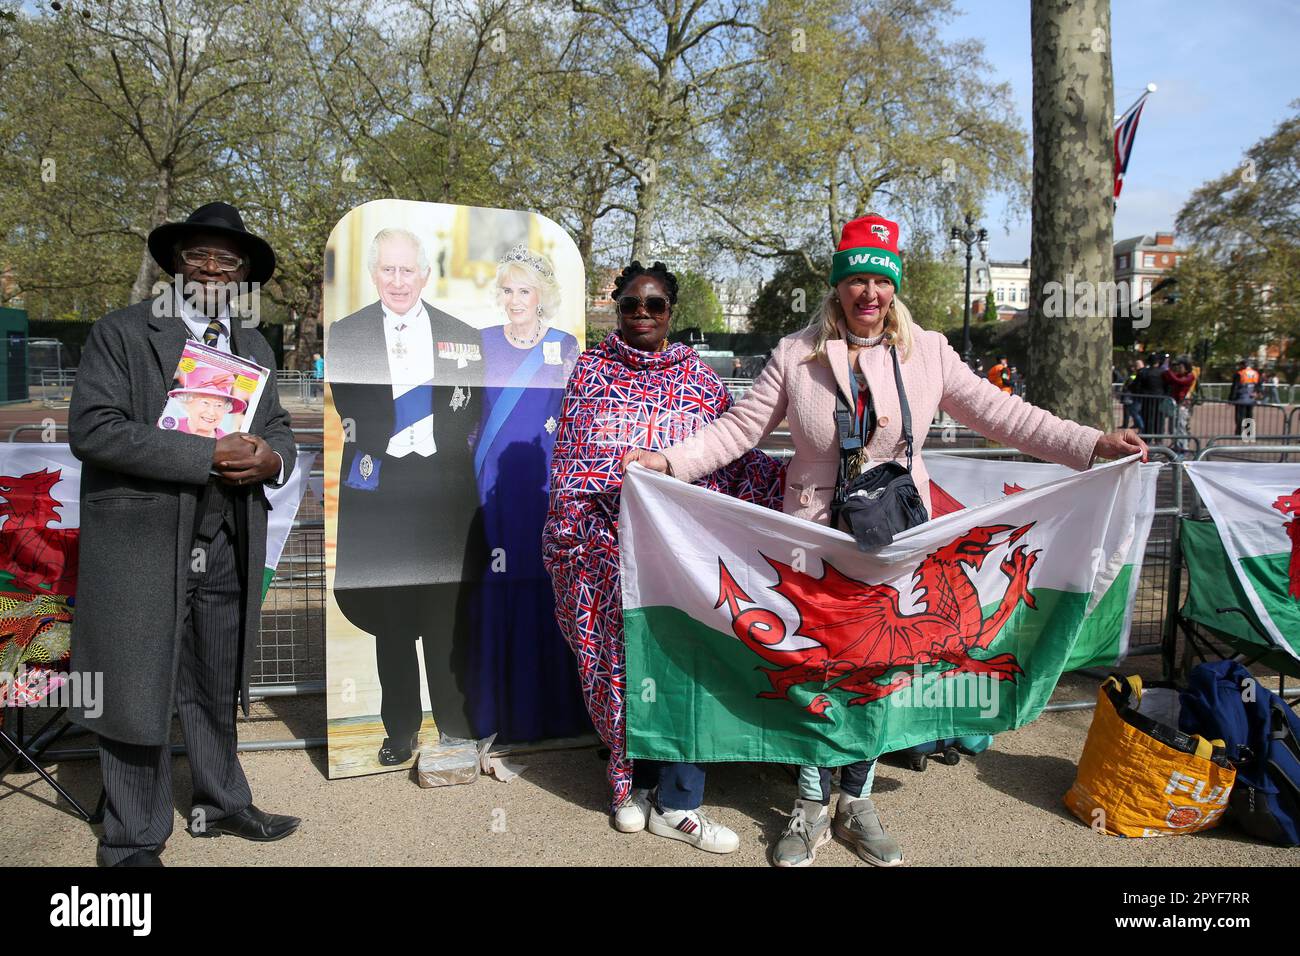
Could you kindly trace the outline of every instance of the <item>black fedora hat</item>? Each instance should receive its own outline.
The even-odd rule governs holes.
[[[248,282],[266,282],[274,272],[276,261],[275,255],[269,244],[260,237],[246,230],[238,210],[225,202],[212,202],[197,209],[183,222],[165,223],[152,230],[147,240],[150,253],[162,269],[172,275],[177,273],[174,252],[176,243],[194,233],[205,233],[231,236],[239,242],[249,260]]]

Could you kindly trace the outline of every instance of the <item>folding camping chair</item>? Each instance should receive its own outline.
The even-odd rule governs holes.
[[[1175,626],[1185,639],[1184,655],[1178,670],[1184,678],[1197,661],[1234,657],[1247,667],[1259,665],[1279,674],[1279,695],[1285,699],[1285,684],[1288,677],[1300,682],[1300,661],[1274,644],[1256,615],[1223,547],[1215,523],[1209,519],[1181,518],[1180,533],[1182,565],[1188,576],[1187,598],[1177,613]],[[1287,701],[1295,709],[1300,701]]]
[[[0,724],[0,753],[11,750],[12,754],[0,767],[0,780],[13,766],[16,771],[21,771],[24,764],[28,765],[66,801],[80,817],[91,823],[100,822],[103,816],[105,794],[101,792],[96,809],[89,813],[39,762],[47,750],[57,742],[73,725],[66,718],[66,708],[54,709],[49,719],[30,737],[24,737],[23,714],[27,707],[10,707],[15,714],[15,734],[11,733]]]
[[[66,672],[70,654],[69,637],[71,617],[71,604],[56,596],[42,603],[37,595],[5,591],[0,594],[0,673],[2,677],[0,702],[8,705],[0,710],[0,756],[13,752],[0,766],[0,780],[13,767],[29,766],[67,802],[78,815],[89,822],[102,820],[104,797],[102,792],[95,812],[88,812],[40,763],[42,756],[73,726],[66,718],[67,706],[49,707],[45,694],[37,695],[31,691],[31,681],[20,687],[18,681],[20,670],[42,682],[47,692],[51,682]],[[30,737],[25,734],[24,715],[26,710],[38,704],[51,713],[49,719]],[[5,713],[14,713],[13,733],[5,727]],[[30,614],[32,602],[39,605],[40,614]]]

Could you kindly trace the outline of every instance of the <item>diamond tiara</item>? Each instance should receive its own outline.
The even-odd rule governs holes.
[[[501,260],[502,264],[517,262],[529,265],[545,278],[554,278],[553,270],[549,263],[542,257],[532,252],[524,244],[517,244],[509,250]]]

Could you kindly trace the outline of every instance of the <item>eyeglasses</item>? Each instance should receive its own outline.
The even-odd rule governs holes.
[[[618,300],[618,308],[621,315],[628,316],[635,315],[642,305],[649,316],[662,316],[668,312],[669,303],[667,298],[660,296],[650,296],[643,298],[631,295],[623,295]]]
[[[188,265],[194,267],[205,267],[210,260],[214,261],[220,271],[229,273],[234,271],[244,264],[244,258],[233,254],[195,248],[181,250],[180,255],[181,259]]]

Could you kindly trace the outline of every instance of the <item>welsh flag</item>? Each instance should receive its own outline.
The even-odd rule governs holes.
[[[1153,462],[1141,465],[1141,505],[1131,529],[1117,526],[1109,528],[1105,547],[1107,555],[1122,545],[1127,551],[1114,576],[1099,574],[1092,607],[1075,654],[1110,667],[1127,657],[1135,601],[1141,577],[1142,565],[1156,507],[1156,486],[1162,465]],[[926,456],[926,466],[930,475],[933,517],[941,517],[968,506],[994,501],[1077,473],[1067,466],[1047,463],[978,458],[938,453]]]
[[[26,703],[35,703],[20,687],[6,688],[7,679],[21,670],[58,668],[68,656],[75,599],[78,558],[80,462],[73,456],[67,444],[12,444],[0,444],[0,703],[9,695]],[[304,493],[314,455],[300,452],[295,471],[283,488],[267,488],[270,511],[263,593],[268,589]]]
[[[1205,590],[1221,583],[1223,589],[1195,596],[1203,608],[1237,606],[1242,594],[1269,641],[1293,658],[1300,658],[1300,463],[1214,462],[1189,462],[1184,466],[1212,519],[1225,558],[1219,566],[1228,567],[1236,582],[1218,582],[1209,577],[1196,582]],[[1201,548],[1212,548],[1216,539],[1207,533],[1194,536]]]
[[[999,732],[1020,726],[1038,716],[1064,670],[1096,662],[1079,652],[1099,579],[1116,578],[1129,551],[1114,529],[1132,529],[1142,507],[1143,475],[1135,456],[930,521],[899,536],[877,555],[861,554],[848,535],[633,467],[626,474],[619,520],[627,668],[627,746],[631,757],[696,761],[767,761],[835,766],[948,736]]]

